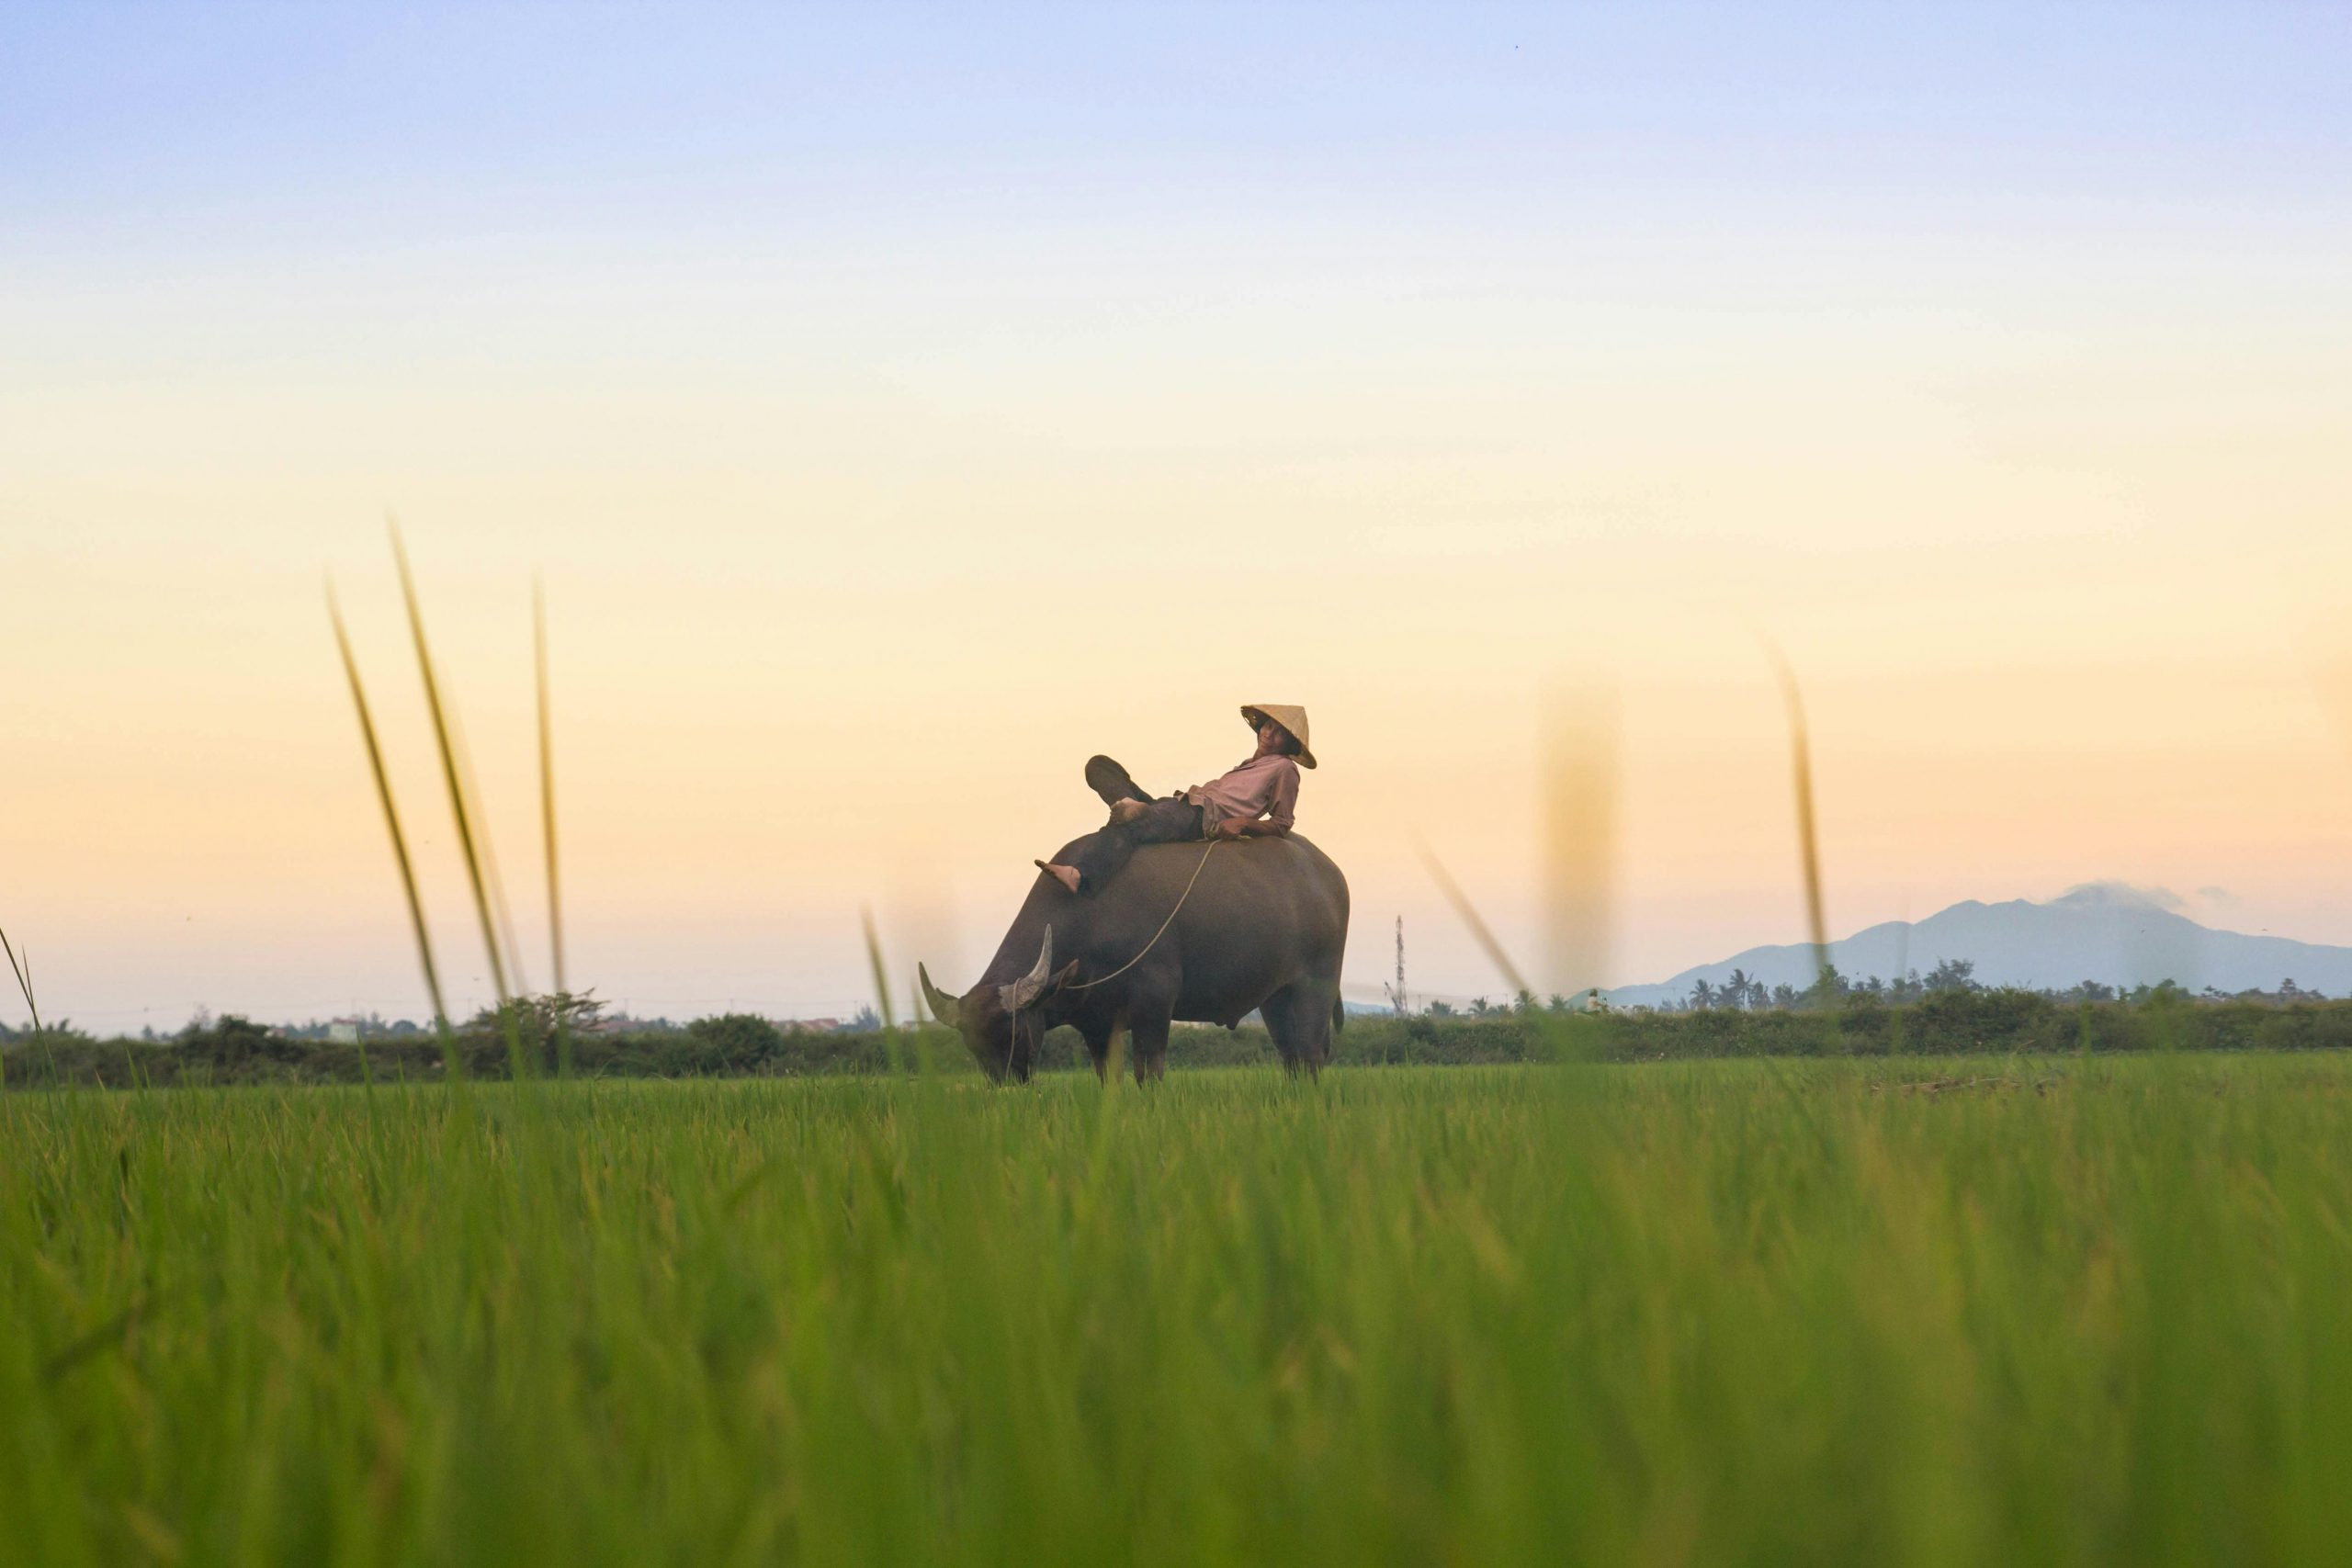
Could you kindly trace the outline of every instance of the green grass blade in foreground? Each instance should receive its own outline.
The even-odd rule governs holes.
[[[376,790],[392,847],[419,960],[437,1026],[447,1043],[450,1024],[407,843],[401,823],[363,684],[332,584],[326,589],[330,620],[354,705]],[[452,1044],[447,1052],[452,1076],[462,1073],[461,1064]]]

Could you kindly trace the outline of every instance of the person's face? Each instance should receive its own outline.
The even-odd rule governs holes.
[[[1259,726],[1257,748],[1254,755],[1262,756],[1280,753],[1283,750],[1286,733],[1282,727],[1271,719],[1263,719]]]

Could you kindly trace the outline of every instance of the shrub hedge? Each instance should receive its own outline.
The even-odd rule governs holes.
[[[1562,1048],[1608,1062],[1772,1055],[1954,1055],[2173,1050],[2302,1050],[2352,1047],[2352,999],[2280,1005],[2242,1001],[2070,1004],[2028,991],[1984,990],[1939,993],[1898,1008],[1861,1000],[1837,1011],[1628,1013],[1564,1020],[1541,1014],[1468,1019],[1353,1017],[1340,1034],[1336,1060],[1342,1066],[1497,1064],[1546,1059]],[[96,1039],[72,1032],[17,1036],[0,1047],[6,1090],[66,1084],[116,1088],[262,1083],[433,1081],[448,1076],[443,1044],[421,1033],[349,1044],[286,1039],[231,1015],[166,1043]],[[569,1039],[571,1070],[579,1076],[628,1077],[816,1076],[914,1070],[923,1063],[958,1073],[976,1070],[953,1032],[786,1033],[758,1017],[730,1014],[662,1032],[584,1032]],[[1262,1031],[1180,1025],[1170,1045],[1174,1068],[1271,1064],[1276,1059]],[[487,1079],[509,1077],[514,1049],[501,1032],[470,1028],[452,1037],[464,1073]],[[1048,1071],[1080,1069],[1085,1054],[1073,1030],[1048,1035],[1042,1066]],[[554,1073],[560,1054],[553,1037],[534,1033],[516,1042],[532,1071]]]

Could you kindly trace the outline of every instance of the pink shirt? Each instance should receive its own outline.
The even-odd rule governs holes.
[[[1298,767],[1292,758],[1277,754],[1252,757],[1216,780],[1186,789],[1183,799],[1203,808],[1204,829],[1228,819],[1253,820],[1263,815],[1283,829],[1292,827],[1300,783]]]

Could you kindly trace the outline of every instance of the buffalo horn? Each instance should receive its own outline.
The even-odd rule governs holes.
[[[1001,998],[1007,1010],[1016,1010],[1033,1004],[1044,990],[1051,969],[1052,949],[1052,931],[1049,925],[1045,933],[1038,960],[1030,974],[1001,989]]]
[[[918,975],[926,1002],[934,1019],[944,1025],[955,1026],[959,1022],[960,1005],[957,999],[943,992],[930,981],[926,969],[919,963]]]

